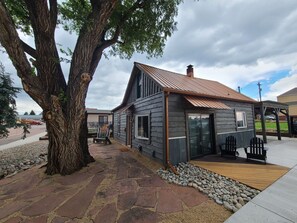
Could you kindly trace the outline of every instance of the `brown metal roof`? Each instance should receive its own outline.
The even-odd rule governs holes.
[[[172,72],[154,67],[147,65],[135,62],[135,66],[144,72],[152,78],[158,83],[160,84],[164,91],[178,93],[187,95],[208,97],[211,98],[217,98],[233,100],[255,103],[256,101],[218,82],[199,78],[191,77],[181,74]]]
[[[231,109],[230,107],[226,105],[222,102],[215,99],[204,98],[192,96],[184,96],[186,100],[188,100],[193,106],[198,107],[208,108],[221,109]]]

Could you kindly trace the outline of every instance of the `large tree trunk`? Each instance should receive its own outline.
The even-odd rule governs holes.
[[[64,175],[73,173],[94,160],[88,151],[87,136],[87,130],[85,110],[85,101],[89,83],[92,79],[96,68],[101,58],[103,50],[116,42],[120,32],[116,32],[115,37],[111,39],[105,39],[106,29],[110,17],[116,6],[117,0],[102,0],[90,1],[92,7],[92,11],[86,19],[85,23],[82,27],[72,57],[68,81],[67,84],[60,63],[60,59],[55,40],[55,32],[58,19],[58,5],[57,0],[43,1],[24,0],[22,7],[25,7],[28,13],[26,19],[29,19],[34,37],[35,46],[33,47],[22,41],[19,36],[13,20],[5,4],[5,1],[0,1],[0,42],[10,57],[15,68],[22,81],[24,91],[29,94],[34,101],[38,103],[43,110],[49,136],[48,157],[48,161],[46,173],[51,175],[57,173]],[[29,61],[27,54],[31,56]]]
[[[52,96],[52,109],[44,113],[44,117],[46,121],[48,134],[49,138],[48,153],[48,162],[46,172],[47,174],[52,175],[58,173],[65,175],[70,174],[80,169],[85,166],[89,163],[94,161],[94,159],[90,154],[88,150],[87,137],[87,125],[86,118],[87,118],[84,106],[78,106],[83,103],[77,103],[76,111],[81,111],[77,113],[73,113],[73,110],[68,114],[65,115],[60,105],[59,98]]]

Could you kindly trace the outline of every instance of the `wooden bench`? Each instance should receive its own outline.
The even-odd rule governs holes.
[[[265,161],[265,165],[266,164],[266,160],[267,156],[266,157],[267,150],[268,149],[264,148],[264,143],[262,139],[255,137],[250,140],[250,146],[245,148],[244,149],[247,156],[247,161],[250,159],[254,159],[261,160]]]
[[[224,143],[220,145],[221,156],[227,155],[232,156],[236,159],[236,157],[238,154],[236,150],[237,150],[236,139],[234,136],[228,136],[227,138],[226,136],[225,143]]]

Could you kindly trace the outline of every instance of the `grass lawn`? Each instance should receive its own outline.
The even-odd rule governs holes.
[[[267,120],[265,124],[266,128],[266,131],[271,132],[272,132],[276,131],[277,127],[276,129],[276,121],[271,120]],[[288,132],[288,126],[286,121],[282,122],[280,122],[280,128],[281,132]],[[259,120],[255,120],[255,123],[256,131],[261,131],[262,129],[261,125],[261,121]]]

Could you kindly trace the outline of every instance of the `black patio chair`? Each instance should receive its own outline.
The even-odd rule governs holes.
[[[250,158],[251,159],[263,160],[265,163],[266,165],[267,153],[267,148],[264,147],[264,143],[262,139],[255,137],[250,140],[250,145],[249,147],[245,147],[244,149],[247,156],[247,162]]]
[[[234,157],[236,159],[237,155],[238,157],[238,152],[235,150],[237,150],[236,139],[234,136],[228,136],[227,138],[226,136],[225,143],[224,143],[220,145],[221,156],[225,156],[226,155]]]

